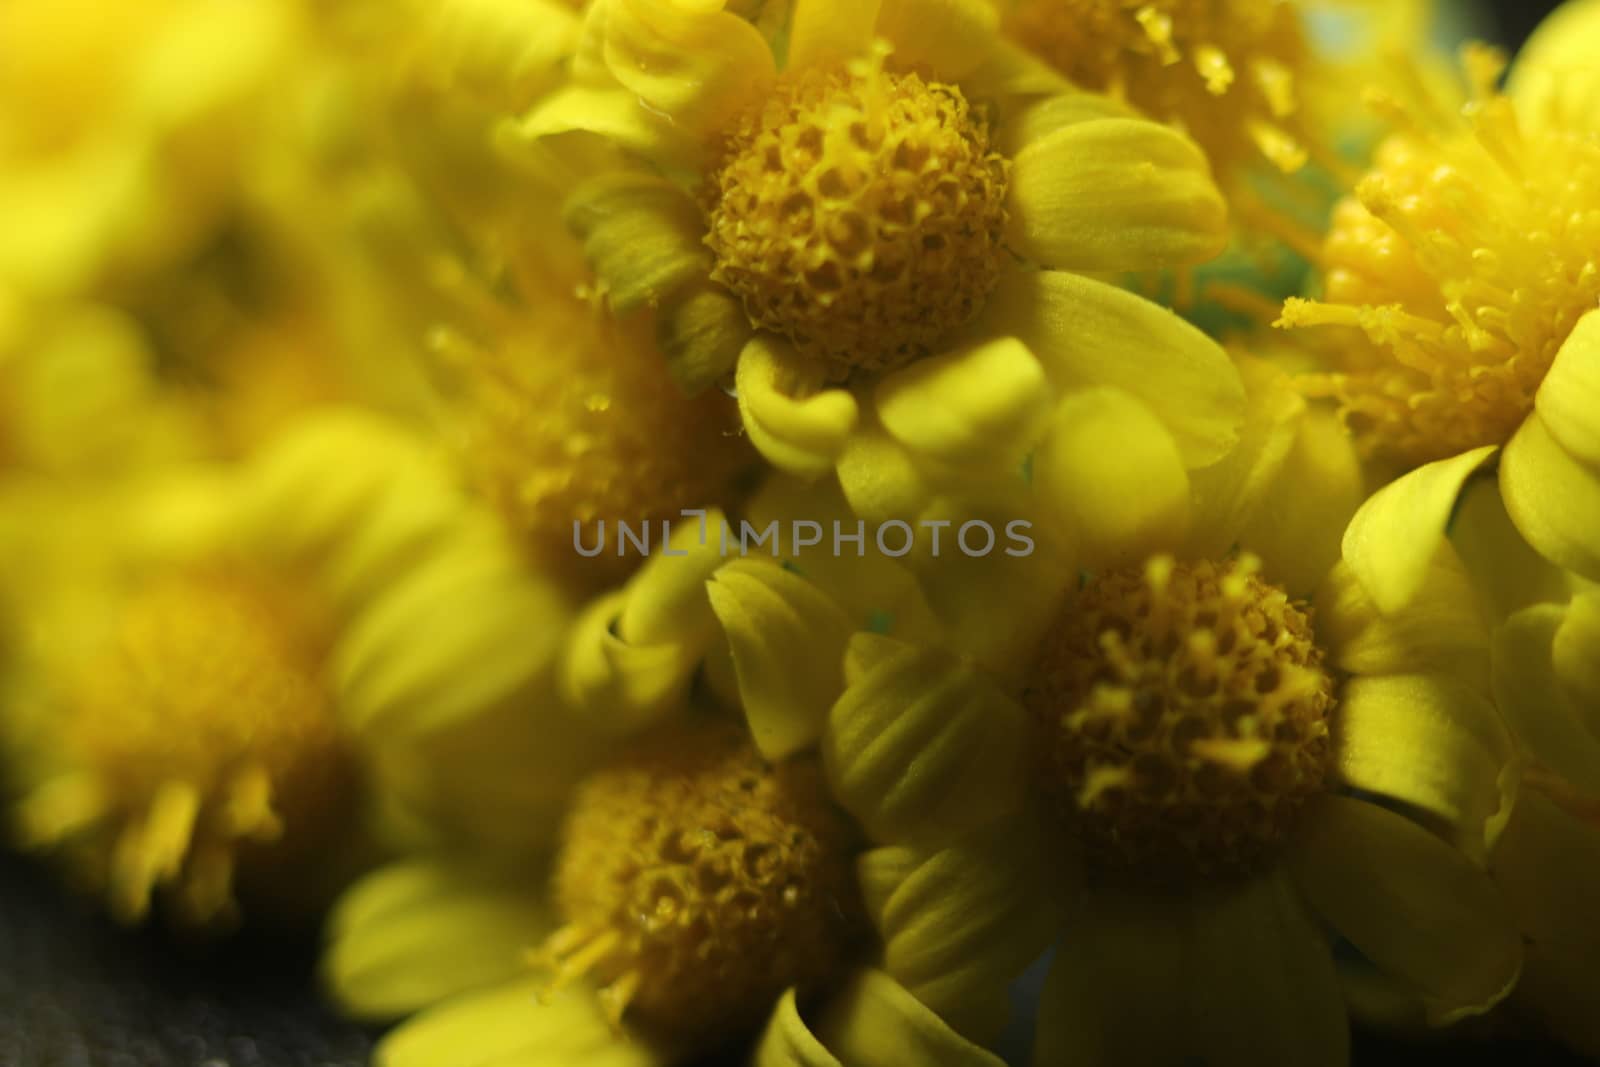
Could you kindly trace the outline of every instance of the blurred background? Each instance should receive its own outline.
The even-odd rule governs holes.
[[[91,904],[66,900],[37,866],[0,851],[0,1067],[351,1067],[365,1062],[372,1036],[331,1017],[318,1002],[312,981],[316,939],[242,938],[205,950],[177,945],[155,933],[130,934],[102,919]],[[1556,1064],[1579,1062],[1493,1037],[1472,1045],[1418,1046],[1360,1034],[1355,1063]],[[1497,42],[1514,49],[1556,4],[1551,0],[1498,0],[1485,4],[1440,0],[1443,7],[1482,8]]]

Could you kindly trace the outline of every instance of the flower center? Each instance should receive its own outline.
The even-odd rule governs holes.
[[[1487,444],[1504,444],[1533,409],[1535,394],[1564,340],[1582,315],[1600,303],[1600,143],[1571,133],[1521,130],[1508,100],[1487,91],[1468,109],[1470,129],[1436,136],[1418,131],[1393,135],[1379,148],[1373,169],[1337,210],[1324,247],[1325,294],[1322,301],[1288,301],[1280,323],[1292,327],[1328,325],[1359,329],[1336,347],[1338,372],[1305,379],[1307,393],[1334,398],[1363,450],[1415,466]]]
[[[547,942],[543,954],[562,982],[587,972],[602,983],[610,1012],[703,1047],[759,1024],[785,988],[823,983],[842,966],[862,920],[853,874],[857,841],[851,823],[830,804],[819,766],[807,759],[767,766],[738,728],[710,723],[668,727],[649,736],[580,786],[568,818],[556,878],[557,901],[568,923]]]
[[[891,368],[934,351],[945,334],[974,317],[997,282],[1001,260],[1009,163],[990,149],[987,124],[955,86],[882,70],[877,63],[861,62],[844,71],[807,70],[788,78],[725,135],[723,164],[707,185],[708,243],[716,258],[713,277],[739,296],[753,324],[789,338],[803,354],[822,362],[832,378]]]
[[[1324,789],[1331,752],[1329,718],[1334,706],[1334,686],[1303,609],[1254,574],[1258,563],[1249,556],[1230,562],[1175,563],[1169,556],[1152,559],[1143,569],[1112,572],[1091,581],[1044,643],[1023,699],[1039,732],[1040,781],[1097,867],[1155,878],[1190,875],[1226,875],[1250,870],[1269,857],[1289,832],[1304,801]]]
[[[1287,173],[1300,169],[1309,152],[1297,113],[1296,74],[1309,63],[1309,49],[1294,5],[1276,0],[1017,0],[1005,17],[1004,32],[1082,87],[1111,93],[1156,118],[1176,123],[1194,138],[1219,172],[1226,173],[1263,156]]]
[[[657,537],[661,520],[680,519],[681,509],[725,505],[752,455],[739,430],[737,405],[717,389],[687,398],[672,380],[645,320],[615,321],[570,291],[541,299],[536,313],[492,312],[485,344],[461,343],[455,353],[462,375],[462,460],[469,478],[506,518],[535,556],[602,581],[613,580],[638,563],[640,552],[620,553],[619,523],[637,534],[648,524]],[[587,554],[599,544],[602,550],[573,569],[575,536]]]
[[[302,605],[276,585],[254,577],[218,570],[170,576],[135,594],[125,605],[109,640],[80,677],[65,725],[67,744],[82,770],[76,781],[100,796],[101,822],[111,824],[113,837],[106,881],[115,913],[127,920],[142,918],[157,887],[170,888],[181,916],[201,924],[227,916],[233,908],[232,889],[241,845],[267,845],[279,859],[316,845],[346,805],[350,771],[320,671],[324,644]]]

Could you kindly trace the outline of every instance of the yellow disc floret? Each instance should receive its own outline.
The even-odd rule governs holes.
[[[1044,642],[1024,698],[1039,733],[1039,770],[1042,789],[1058,801],[1068,824],[1098,867],[1157,879],[1188,874],[1227,875],[1251,869],[1281,843],[1306,799],[1324,790],[1331,750],[1329,720],[1335,689],[1303,608],[1257,576],[1255,559],[1187,564],[1158,556],[1141,569],[1112,572],[1091,581]]]
[[[566,824],[556,880],[557,901],[568,924],[552,936],[543,953],[562,979],[588,974],[606,986],[604,996],[614,1015],[702,1048],[758,1024],[785,988],[823,983],[845,963],[861,915],[853,877],[854,829],[831,804],[817,763],[801,758],[774,767],[763,762],[741,730],[717,722],[672,726],[650,736],[581,785]]]
[[[1484,445],[1506,443],[1532,409],[1535,395],[1564,340],[1582,315],[1600,304],[1600,142],[1561,130],[1522,131],[1507,99],[1485,93],[1469,109],[1471,129],[1440,135],[1415,130],[1393,135],[1379,149],[1371,172],[1338,208],[1324,250],[1326,282],[1322,301],[1289,301],[1280,324],[1288,326],[1333,325],[1360,329],[1338,347],[1338,371],[1305,380],[1308,393],[1335,398],[1363,450],[1414,466]]]
[[[893,367],[934,351],[943,336],[975,316],[999,278],[1009,163],[990,149],[988,124],[957,87],[861,63],[846,71],[805,70],[789,77],[726,133],[722,162],[706,189],[709,246],[716,257],[713,277],[740,297],[752,324],[787,337],[805,354],[823,363],[832,378]]]
[[[204,571],[167,576],[130,596],[102,648],[65,689],[64,748],[71,772],[40,789],[25,808],[24,828],[40,841],[71,835],[75,815],[105,844],[92,876],[104,882],[115,914],[129,921],[145,916],[155,889],[169,890],[181,918],[206,924],[232,911],[234,879],[241,867],[313,848],[346,808],[349,768],[322,676],[323,641],[304,605],[271,582],[227,571]]]
[[[1299,118],[1296,75],[1308,62],[1309,50],[1295,5],[1284,0],[995,0],[1003,6],[1006,33],[1079,85],[1124,98],[1152,117],[1176,123],[1194,138],[1222,173],[1262,156],[1286,172],[1302,167],[1309,153]]]
[[[639,561],[639,554],[620,556],[616,542],[618,522],[638,532],[646,522],[659,534],[659,520],[678,520],[682,509],[724,505],[752,455],[740,434],[736,403],[717,389],[687,398],[673,381],[652,339],[648,321],[613,321],[587,300],[570,291],[551,295],[526,315],[500,313],[484,340],[457,349],[464,376],[462,459],[470,480],[508,519],[535,555],[610,581]],[[579,560],[574,553],[575,535],[588,550],[600,539],[603,520],[605,548],[595,558]]]

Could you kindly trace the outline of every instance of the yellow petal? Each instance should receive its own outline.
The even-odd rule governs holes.
[[[659,112],[651,111],[636,94],[612,85],[595,86],[572,84],[548,94],[529,114],[497,132],[504,146],[516,156],[520,148],[538,168],[565,167],[573,174],[584,175],[621,164],[624,158],[617,149],[651,160],[661,166],[696,166],[704,149],[683,131],[665,120]]]
[[[741,304],[714,282],[693,283],[661,309],[657,324],[657,339],[674,380],[685,393],[692,395],[719,382],[734,370],[740,352],[753,333]]]
[[[563,219],[584,243],[585,253],[604,289],[612,309],[624,315],[642,306],[659,307],[663,301],[692,280],[706,278],[711,266],[710,255],[702,240],[705,228],[698,205],[677,186],[658,176],[623,172],[596,177],[581,184],[568,199]]]
[[[769,761],[784,758],[815,742],[822,730],[828,710],[843,688],[844,651],[852,626],[838,605],[806,580],[772,563],[736,559],[717,571],[708,587],[711,604],[727,635],[732,651],[745,711],[754,743]]]
[[[381,868],[346,891],[330,921],[329,943],[321,963],[323,982],[344,1012],[363,1019],[386,1019],[412,1013],[451,996],[505,981],[525,972],[525,951],[541,942],[551,929],[550,918],[527,886],[504,883],[453,864],[417,860]]]
[[[1015,338],[1001,338],[925,359],[883,379],[874,393],[878,414],[889,433],[912,450],[946,463],[959,464],[987,460],[1016,467],[1035,441],[1049,410],[1049,388],[1039,361]]]
[[[1043,504],[1076,539],[1083,565],[1096,569],[1132,564],[1154,552],[1178,546],[1188,530],[1191,496],[1182,455],[1164,425],[1137,398],[1113,388],[1091,388],[1072,392],[1060,402],[1049,432],[1034,457],[1033,476]]]
[[[1342,995],[1327,940],[1285,878],[1277,874],[1248,880],[1236,889],[1197,894],[1194,903],[1193,969],[1190,974],[1190,1005],[1196,1023],[1195,1050],[1206,1063],[1268,1067],[1281,1064],[1343,1066],[1349,1061],[1349,1029]]]
[[[1282,584],[1293,595],[1310,594],[1339,558],[1342,533],[1366,496],[1363,473],[1351,439],[1333,412],[1313,409],[1301,416],[1291,447],[1271,489],[1240,533],[1239,542],[1262,559],[1264,575]]]
[[[1593,60],[1596,37],[1600,30],[1600,5],[1590,0],[1576,0],[1554,6],[1535,31],[1519,49],[1508,79],[1507,92],[1516,104],[1518,119],[1530,129],[1572,132],[1600,133],[1600,81]]]
[[[1241,530],[1274,485],[1295,441],[1297,430],[1306,413],[1306,406],[1285,372],[1266,360],[1242,358],[1236,362],[1247,393],[1247,406],[1238,444],[1219,461],[1191,472],[1195,524],[1187,550],[1196,558],[1219,558],[1238,544]]]
[[[540,976],[503,984],[483,992],[465,994],[423,1013],[385,1036],[373,1054],[374,1067],[575,1067],[668,1067],[675,1059],[637,1034],[620,1032],[606,1017],[595,992],[583,986],[548,994],[549,978]]]
[[[896,643],[895,653],[881,659],[871,671],[853,680],[829,713],[822,749],[834,794],[874,840],[933,845],[950,843],[1014,810],[1021,802],[1026,732],[1023,711],[985,676],[938,651]]]
[[[1346,562],[1337,563],[1314,596],[1316,630],[1322,644],[1331,651],[1332,664],[1342,670],[1359,675],[1411,674],[1436,670],[1454,675],[1482,690],[1488,682],[1489,629],[1479,613],[1473,585],[1455,553],[1447,548],[1437,554],[1426,571],[1422,586],[1406,608],[1394,614],[1383,614],[1371,594]]]
[[[1532,549],[1507,516],[1496,477],[1482,476],[1469,479],[1450,527],[1450,539],[1467,569],[1491,619],[1497,621],[1519,609],[1538,602],[1566,600],[1571,594],[1563,572]]]
[[[876,34],[893,44],[895,62],[906,68],[925,68],[938,80],[956,82],[982,63],[997,42],[998,10],[983,0],[880,0]]]
[[[1446,527],[1466,480],[1489,460],[1495,449],[1489,445],[1415,469],[1377,492],[1360,508],[1344,532],[1342,556],[1383,613],[1397,612],[1416,595],[1446,534]]]
[[[815,476],[827,472],[844,449],[858,418],[857,400],[845,389],[821,388],[788,344],[758,334],[741,351],[736,371],[736,389],[746,431],[758,451],[778,468],[803,476]]]
[[[997,838],[926,853],[899,847],[874,850],[861,857],[859,870],[864,892],[884,945],[884,970],[959,1031],[977,1040],[993,1039],[1005,1019],[1007,986],[1048,947],[1056,932],[1057,916],[1049,903],[1045,868],[1035,865],[1021,840]]]
[[[1590,311],[1581,318],[1563,342],[1536,395],[1536,409],[1552,437],[1575,458],[1592,469],[1600,468],[1600,407],[1600,311]]]
[[[430,80],[441,89],[466,90],[502,107],[520,111],[561,78],[561,66],[577,46],[578,22],[574,9],[549,0],[507,3],[502,0],[471,0],[465,3],[431,5],[418,12],[419,29],[418,56]]]
[[[987,322],[998,332],[1017,336],[1040,360],[1058,391],[1086,385],[1116,386],[1139,398],[1168,427],[1188,468],[1216,462],[1236,443],[1245,412],[1245,393],[1239,374],[1223,349],[1199,330],[1159,305],[1105,283],[1060,271],[1016,272],[1005,276],[990,303]]]
[[[701,0],[611,0],[606,25],[605,58],[612,75],[650,108],[665,116],[676,128],[706,139],[720,131],[739,112],[765,95],[778,74],[769,46],[754,25],[716,4]]]
[[[1170,896],[1137,891],[1088,893],[1068,919],[1062,943],[1040,997],[1032,1062],[1037,1067],[1115,1067],[1185,1063],[1194,1052],[1195,1039],[1188,1010],[1189,990],[1185,981],[1185,946],[1192,936],[1191,911],[1185,904],[1174,905]]]
[[[1585,790],[1600,790],[1600,736],[1591,731],[1595,714],[1586,721],[1581,707],[1568,699],[1556,670],[1554,647],[1565,618],[1560,606],[1545,604],[1519,610],[1495,631],[1493,648],[1493,678],[1495,699],[1511,730],[1532,757]]]
[[[1600,470],[1582,463],[1561,445],[1538,412],[1529,416],[1504,449],[1499,474],[1502,496],[1508,515],[1530,545],[1548,560],[1589,579],[1600,580]]]
[[[1023,147],[1015,157],[1010,189],[1008,235],[1014,248],[1036,263],[1061,270],[1098,271],[1146,270],[1202,262],[1220,254],[1229,237],[1226,205],[1213,180],[1205,156],[1185,135],[1165,125],[1139,118],[1105,118],[1065,125]]]
[[[1575,707],[1588,709],[1588,721],[1592,733],[1600,737],[1600,592],[1588,592],[1573,597],[1553,641],[1552,658],[1555,673]]]
[[[1600,981],[1593,964],[1600,955],[1600,926],[1594,922],[1594,901],[1600,898],[1600,832],[1574,818],[1540,794],[1529,790],[1522,796],[1494,855],[1495,881],[1525,938],[1525,964],[1515,997],[1516,1007],[1550,1028],[1557,1038],[1592,1060],[1600,1057]]]
[[[933,474],[920,465],[908,446],[888,433],[870,408],[863,416],[862,424],[850,436],[837,461],[836,470],[839,483],[853,514],[874,523],[920,515],[938,494]]]
[[[754,1055],[755,1067],[1003,1067],[999,1058],[963,1039],[925,1005],[883,972],[863,969],[826,1000],[814,1033],[800,1014],[792,990],[782,998]]]
[[[1396,675],[1352,678],[1344,685],[1335,719],[1336,771],[1345,783],[1365,792],[1392,798],[1437,816],[1455,830],[1457,844],[1477,861],[1484,861],[1487,843],[1497,835],[1510,811],[1512,743],[1487,695],[1452,677],[1436,675]]]
[[[795,0],[790,29],[786,69],[801,70],[811,67],[841,66],[847,61],[870,50],[880,9],[879,0]]]
[[[996,133],[1000,151],[1013,158],[1029,145],[1065,127],[1110,118],[1134,118],[1137,114],[1129,106],[1100,93],[1069,91],[1056,92],[1030,103],[1008,119]]]
[[[1465,856],[1404,817],[1363,800],[1327,794],[1306,811],[1288,860],[1301,890],[1315,912],[1375,965],[1415,985],[1435,1026],[1489,1010],[1511,992],[1521,968],[1522,944],[1487,876]]]

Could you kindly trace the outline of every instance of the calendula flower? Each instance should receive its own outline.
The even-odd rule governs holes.
[[[48,547],[29,556],[40,575],[5,576],[24,644],[18,669],[27,698],[7,706],[8,777],[26,791],[11,813],[15,833],[29,847],[61,852],[74,879],[103,894],[115,918],[140,922],[159,898],[181,924],[209,928],[233,921],[241,905],[254,914],[292,913],[325,897],[371,853],[370,810],[380,805],[436,818],[457,839],[470,835],[476,810],[495,798],[457,787],[444,804],[428,778],[408,773],[420,749],[470,744],[464,721],[493,718],[537,689],[565,617],[564,603],[548,586],[527,576],[490,514],[477,512],[452,488],[446,469],[406,435],[368,416],[328,416],[307,423],[241,468],[168,475],[121,491],[35,508],[21,526]],[[539,795],[573,757],[549,748],[550,767],[502,726],[497,751],[519,759],[528,783],[516,799],[529,843],[553,828]],[[7,511],[27,499],[13,491]]]
[[[376,1061],[394,1067],[512,1056],[533,1064],[680,1063],[767,1030],[755,1059],[769,1064],[895,1062],[992,1065],[999,1061],[958,1036],[892,979],[873,969],[855,868],[860,832],[833,801],[815,753],[816,734],[791,727],[812,721],[840,668],[821,664],[816,683],[795,688],[754,681],[801,634],[842,645],[850,626],[844,611],[815,596],[795,607],[806,583],[771,561],[721,561],[713,513],[707,544],[693,523],[607,604],[617,624],[604,653],[610,688],[599,687],[595,660],[583,657],[575,676],[588,680],[562,712],[543,717],[544,728],[560,731],[562,715],[580,715],[617,737],[616,747],[573,793],[547,895],[537,870],[485,871],[482,864],[416,863],[376,874],[355,888],[335,913],[325,971],[345,1008],[364,1016],[403,1013],[459,993],[392,1032],[379,1047]],[[712,646],[722,646],[739,715],[678,696],[649,710],[628,693],[658,689],[660,661],[674,661],[681,676],[715,667]],[[569,656],[594,640],[581,623],[569,638]]]
[[[1380,146],[1371,171],[1337,210],[1323,251],[1323,298],[1287,301],[1279,325],[1339,329],[1336,366],[1304,380],[1308,394],[1333,398],[1365,453],[1404,471],[1443,457],[1499,455],[1500,485],[1510,517],[1531,545],[1555,563],[1590,577],[1600,575],[1600,463],[1593,412],[1600,332],[1600,270],[1594,251],[1600,238],[1600,147],[1584,129],[1522,125],[1511,101],[1491,88],[1501,68],[1495,56],[1481,50],[1467,53],[1474,97],[1454,124],[1389,100],[1403,127]]]
[[[1425,560],[1425,586],[1404,611],[1385,613],[1360,581],[1371,559],[1403,548],[1407,513],[1392,494],[1371,500],[1345,524],[1327,498],[1360,499],[1356,463],[1326,464],[1325,449],[1283,444],[1317,440],[1329,418],[1297,401],[1284,373],[1254,367],[1246,445],[1190,489],[1189,522],[1168,545],[1136,542],[1142,555],[1053,587],[1034,559],[997,561],[952,602],[979,621],[947,629],[941,642],[899,634],[892,624],[852,635],[845,658],[846,686],[817,728],[832,789],[877,845],[859,864],[866,901],[885,945],[884,970],[970,1037],[992,1034],[1008,981],[1052,943],[1059,945],[1038,1013],[1036,1063],[1345,1063],[1347,1056],[1346,986],[1363,1015],[1395,999],[1421,1004],[1435,1025],[1489,1009],[1512,990],[1523,950],[1482,865],[1509,812],[1509,743],[1489,695],[1488,632],[1459,558],[1437,542]],[[833,642],[796,646],[763,673],[772,680],[831,661]],[[1321,523],[1345,526],[1342,548],[1272,534],[1309,527],[1293,512],[1321,508]],[[1031,580],[994,582],[1009,561]],[[1309,574],[1302,550],[1321,556],[1324,575]]]
[[[1189,264],[1215,255],[1225,241],[1225,210],[1202,155],[1186,137],[1097,96],[1081,94],[1001,41],[987,2],[847,4],[802,0],[780,26],[765,12],[753,23],[730,8],[668,0],[606,0],[590,7],[572,84],[532,111],[515,135],[568,159],[611,167],[576,190],[567,208],[614,312],[655,308],[660,341],[676,380],[694,390],[732,376],[747,435],[769,462],[805,476],[827,472],[878,422],[943,481],[971,482],[1013,467],[1032,444],[1052,397],[1085,382],[1123,383],[1164,415],[1182,405],[1175,431],[1191,464],[1211,462],[1230,444],[1238,413],[1238,384],[1220,350],[1160,308],[1083,274]],[[1174,374],[1195,385],[1180,400]]]

